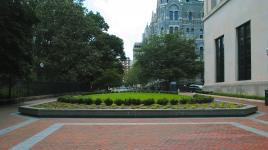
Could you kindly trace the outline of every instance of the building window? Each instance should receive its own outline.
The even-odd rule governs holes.
[[[219,37],[219,38],[215,40],[216,50],[216,82],[224,82],[224,36],[223,36]]]
[[[204,51],[204,48],[202,47],[200,47],[200,53],[199,51],[200,60],[204,60],[203,59],[204,53],[203,55]]]
[[[187,28],[186,30],[187,34],[189,32],[189,28]]]
[[[175,27],[175,32],[178,32],[179,28],[178,30],[178,27]]]
[[[190,21],[192,20],[193,16],[192,17],[192,12],[189,12],[188,17]]]
[[[173,20],[173,11],[171,11],[170,10],[169,15],[170,20]]]
[[[176,11],[175,10],[174,15],[175,20],[178,20],[178,11]]]
[[[238,80],[250,80],[251,78],[251,35],[250,22],[248,22],[244,24],[237,28],[238,53]]]
[[[200,39],[203,39],[203,35],[200,35]]]
[[[170,27],[169,29],[169,33],[172,34],[174,33],[173,28],[174,27]]]
[[[191,32],[194,32],[194,28],[193,29],[192,27]]]

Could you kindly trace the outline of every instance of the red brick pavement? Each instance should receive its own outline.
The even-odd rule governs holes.
[[[185,149],[189,150],[194,149],[212,149],[227,150],[239,149],[268,150],[268,138],[247,131],[230,125],[155,125],[133,126],[109,126],[105,125],[101,126],[84,126],[66,125],[43,140],[32,148],[35,149],[56,149],[110,149],[117,149],[121,150],[130,149],[148,150],[153,149]],[[101,119],[87,118],[83,119],[61,118],[57,118],[41,119],[24,127],[15,130],[0,137],[0,150],[8,149],[18,144],[44,130],[54,123],[174,123],[197,122],[195,123],[206,122],[236,122],[268,133],[268,125],[257,121],[248,117],[238,117],[236,118],[174,118],[126,119]],[[8,108],[4,108],[0,107],[0,130],[26,120],[25,119],[14,115],[9,114],[16,111],[16,107]],[[266,114],[256,118],[266,121],[268,120],[268,107],[262,103],[242,101],[243,100],[235,100],[228,98],[216,98],[222,100],[257,105],[259,109],[259,111]]]
[[[33,150],[59,149],[70,150],[76,149],[93,150],[97,149],[106,150],[123,150],[127,149],[134,150],[179,150],[177,149],[184,150],[218,150],[229,149],[243,150],[247,149],[258,150],[264,150],[268,148],[268,138],[262,137],[233,126],[227,125],[161,125],[127,126],[72,126],[68,125],[48,137],[44,140],[33,147]]]

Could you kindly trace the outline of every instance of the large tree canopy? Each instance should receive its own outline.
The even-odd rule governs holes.
[[[18,78],[27,78],[30,73],[32,62],[32,36],[32,26],[38,22],[38,20],[33,10],[29,6],[29,4],[22,0],[7,0],[1,1],[0,8],[0,32],[1,30],[0,39],[0,73],[1,83],[6,82],[9,86],[9,90],[8,95],[11,96],[11,88],[14,83],[14,80]]]
[[[138,63],[141,69],[140,73],[141,73],[140,77],[147,82],[159,80],[163,80],[169,82],[174,81],[178,81],[182,79],[187,79],[194,78],[201,70],[201,62],[197,61],[197,56],[195,50],[194,40],[186,39],[183,35],[179,33],[169,34],[157,36],[152,36],[146,41],[142,44],[142,55],[138,59],[137,63]]]
[[[123,40],[113,35],[107,33],[109,27],[102,16],[98,13],[94,13],[86,9],[83,5],[83,0],[6,0],[1,2],[0,9],[0,26],[1,30],[0,61],[0,77],[18,77],[22,79],[28,76],[33,80],[60,81],[80,83],[95,88],[121,84],[123,71],[121,60],[125,59],[125,55],[123,45]],[[105,83],[109,80],[114,80],[115,82]]]
[[[93,86],[93,84],[100,80],[101,76],[107,72],[107,69],[117,70],[118,75],[123,74],[122,66],[120,62],[125,56],[123,49],[123,41],[119,38],[113,35],[110,35],[105,32],[110,28],[99,13],[88,12],[83,6],[82,1],[64,0],[65,1],[59,0],[54,1],[48,0],[37,0],[33,5],[38,17],[42,21],[35,27],[35,58],[37,66],[36,70],[38,71],[38,64],[42,62],[45,66],[42,73],[45,74],[46,78],[52,80],[76,81]]]

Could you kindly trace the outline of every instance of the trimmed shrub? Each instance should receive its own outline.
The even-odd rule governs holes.
[[[114,101],[115,104],[119,106],[120,106],[125,102],[123,100],[119,99],[118,99]]]
[[[101,105],[102,101],[102,100],[98,98],[99,99],[97,99],[93,102],[97,105]]]
[[[182,99],[178,102],[181,104],[188,104],[186,103],[190,100],[188,99]]]
[[[158,101],[157,99],[157,104],[162,105],[167,105],[169,101],[168,99],[159,99]]]
[[[143,104],[147,106],[149,105],[153,105],[155,102],[155,100],[153,99],[147,99],[143,101]]]
[[[85,98],[87,99],[83,99],[83,103],[88,105],[92,105],[93,104],[93,100],[90,98]]]
[[[172,99],[171,101],[170,99],[170,104],[173,105],[177,105],[179,102],[180,101],[176,99]]]
[[[60,102],[67,102],[70,98],[70,96],[62,96],[60,97],[59,97],[57,101]]]
[[[109,98],[107,99],[105,99],[104,102],[107,106],[111,106],[113,104],[113,100]]]
[[[193,97],[192,101],[195,103],[203,104],[204,103],[210,103],[214,101],[214,98],[209,96],[199,95],[200,94],[195,94]]]
[[[124,101],[124,105],[128,105],[127,106],[131,105],[131,100],[129,99],[125,99]]]
[[[133,105],[140,105],[141,104],[141,100],[139,99],[130,99],[130,103]]]

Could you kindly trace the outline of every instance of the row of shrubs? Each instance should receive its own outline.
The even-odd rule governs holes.
[[[81,98],[79,99],[72,96],[65,96],[58,98],[58,101],[61,102],[77,104],[85,104],[90,105],[94,104],[96,105],[100,105],[103,103],[108,106],[115,104],[119,106],[124,105],[128,105],[126,106],[133,105],[140,105],[142,104],[147,106],[155,104],[163,105],[167,105],[169,104],[173,105],[182,104],[197,104],[210,103],[214,101],[215,100],[211,97],[200,95],[194,95],[193,98],[183,99],[179,100],[175,99],[167,100],[169,99],[157,99],[159,100],[149,99],[144,100],[136,99],[124,99],[126,100],[119,99],[115,100],[109,99],[110,98],[104,100],[98,99],[85,98]]]

